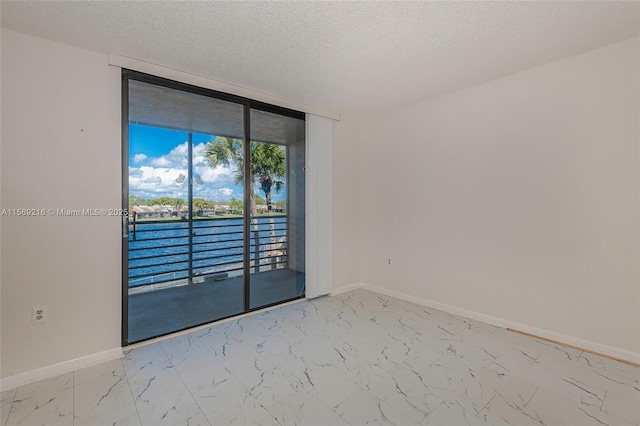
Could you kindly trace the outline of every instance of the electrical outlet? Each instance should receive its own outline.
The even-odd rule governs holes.
[[[47,319],[47,313],[46,306],[36,306],[32,307],[32,324],[38,324],[45,323]]]
[[[388,265],[391,265],[391,258],[388,258]]]

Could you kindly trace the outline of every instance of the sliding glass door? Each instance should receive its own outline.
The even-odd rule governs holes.
[[[276,303],[280,300],[304,296],[304,265],[305,261],[304,242],[305,198],[304,200],[305,130],[304,120],[254,109],[250,109],[252,168],[255,195],[250,213],[251,267],[249,271],[251,277],[249,290],[250,294],[250,308],[257,308]]]
[[[304,114],[133,72],[123,71],[123,206],[130,212],[123,224],[123,345],[178,331],[304,296],[304,169],[305,159]]]

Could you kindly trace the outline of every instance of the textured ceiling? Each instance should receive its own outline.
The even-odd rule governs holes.
[[[161,65],[269,94],[347,114],[368,115],[403,106],[636,36],[640,27],[640,2],[214,2],[60,1],[50,2],[2,1],[0,22],[3,27],[103,53],[113,53]]]

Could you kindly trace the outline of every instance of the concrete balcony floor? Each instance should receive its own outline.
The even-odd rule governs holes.
[[[130,295],[128,301],[128,342],[132,343],[211,322],[224,318],[244,313],[244,276],[237,276],[218,281],[174,287]],[[304,294],[304,280],[305,274],[288,269],[278,269],[251,274],[250,289],[250,308],[253,309],[300,297]]]

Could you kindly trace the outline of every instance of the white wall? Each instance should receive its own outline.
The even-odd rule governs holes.
[[[639,42],[636,38],[366,120],[362,125],[360,179],[360,256],[362,282],[640,354],[639,201]]]
[[[341,121],[334,122],[333,167],[333,273],[333,290],[349,285],[358,283],[360,279],[359,260],[357,255],[359,247],[359,223],[360,219],[359,210],[359,154],[359,135],[360,119],[343,115]]]
[[[1,208],[111,208],[120,206],[121,171],[120,76],[118,67],[108,67],[106,56],[2,29],[2,111]],[[68,361],[116,350],[120,347],[121,295],[120,223],[118,218],[90,218],[68,217],[20,218],[2,217],[1,254],[1,376],[4,386],[37,376],[33,371],[43,368],[41,375],[51,374],[50,365],[67,362],[60,370],[74,366]],[[333,252],[333,288],[359,282],[356,254],[359,240],[358,155],[357,144],[359,121],[346,116],[334,125],[333,170]],[[47,324],[31,326],[31,308],[35,305],[46,305],[50,316]]]
[[[639,167],[638,42],[638,38],[364,121],[348,116],[334,124],[333,169],[333,289],[360,281],[640,353],[640,309],[638,227]],[[1,44],[1,208],[112,208],[120,205],[120,70],[107,66],[107,57],[3,29]],[[120,226],[118,218],[1,218],[1,378],[43,367],[120,348]],[[31,306],[47,305],[49,322],[35,326],[30,325]]]
[[[2,29],[1,38],[2,129],[1,208],[119,208],[121,194],[120,76],[119,69],[107,66],[107,55],[101,55]],[[121,289],[120,222],[118,217],[6,217],[2,218],[1,258],[1,374],[4,378],[35,369],[114,349],[120,348]],[[35,305],[46,305],[49,319],[45,324],[31,325],[31,308]]]

